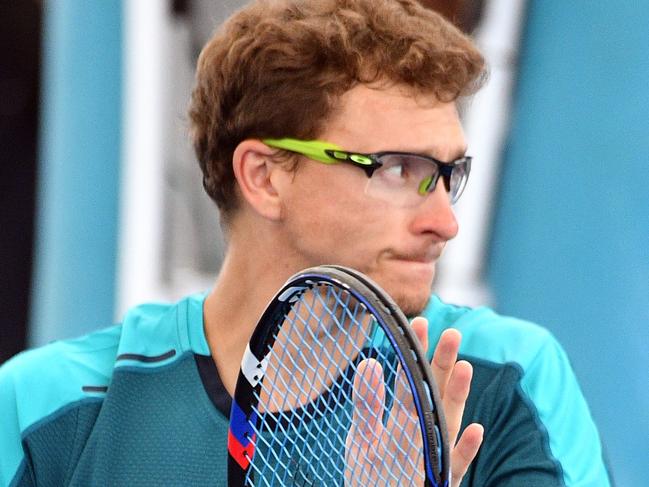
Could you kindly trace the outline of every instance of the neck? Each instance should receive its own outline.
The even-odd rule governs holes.
[[[259,232],[251,243],[250,233],[239,239],[236,235],[232,235],[221,270],[214,287],[206,299],[204,306],[205,333],[214,360],[225,388],[232,395],[234,390],[241,360],[247,344],[262,313],[270,300],[280,287],[297,269],[293,269],[289,264],[278,261],[281,252],[275,251],[270,239],[265,238],[264,232]]]

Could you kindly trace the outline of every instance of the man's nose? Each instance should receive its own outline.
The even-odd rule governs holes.
[[[431,233],[436,235],[440,241],[445,241],[450,240],[456,236],[458,232],[458,224],[447,192],[441,177],[437,182],[435,190],[427,195],[418,208],[418,214],[414,223],[416,233]]]

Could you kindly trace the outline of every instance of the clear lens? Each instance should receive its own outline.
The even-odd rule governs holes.
[[[471,163],[471,158],[467,157],[456,164],[453,168],[450,179],[450,188],[449,192],[451,203],[455,203],[463,193],[469,176]]]
[[[421,203],[426,194],[434,189],[439,177],[439,170],[437,165],[427,158],[414,155],[392,154],[385,154],[380,157],[381,167],[377,169],[369,180],[366,189],[366,194],[373,197],[387,201],[399,206],[415,206]],[[467,179],[470,159],[466,158],[453,167],[450,177],[444,181],[452,203],[456,202],[463,190]]]

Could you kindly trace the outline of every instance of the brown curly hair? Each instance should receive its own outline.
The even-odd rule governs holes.
[[[333,107],[341,95],[359,83],[407,84],[416,93],[434,96],[443,101],[451,101],[475,91],[484,80],[485,66],[483,58],[471,40],[438,14],[422,7],[414,0],[258,0],[233,15],[214,35],[204,48],[198,60],[196,79],[189,111],[193,143],[203,174],[204,187],[226,219],[238,205],[231,159],[236,146],[246,138],[282,138],[315,139],[322,130]]]

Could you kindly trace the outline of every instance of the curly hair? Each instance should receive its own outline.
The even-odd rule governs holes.
[[[236,13],[219,28],[204,48],[199,58],[189,112],[193,145],[202,171],[204,188],[226,218],[238,205],[231,159],[236,146],[247,138],[283,138],[313,139],[319,135],[340,96],[358,84],[383,83],[408,86],[417,94],[431,95],[442,101],[451,101],[478,90],[485,76],[485,61],[470,39],[436,13],[421,6],[414,0],[258,0]]]

